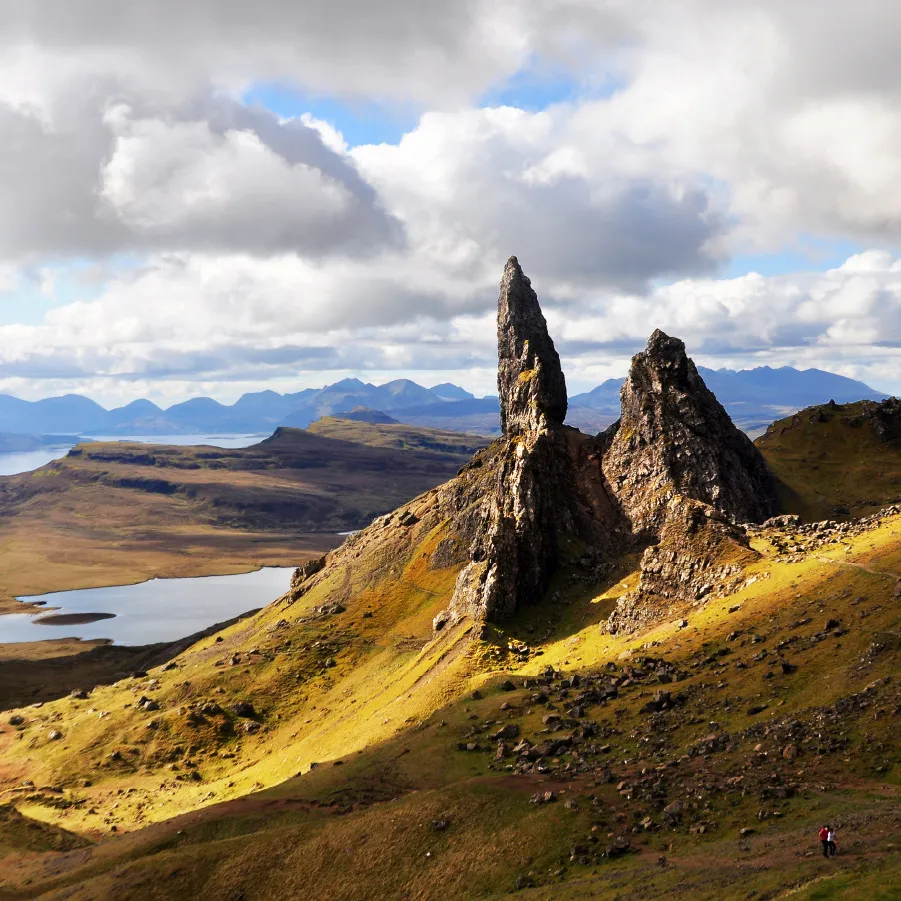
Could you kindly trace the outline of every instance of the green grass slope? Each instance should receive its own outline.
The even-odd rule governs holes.
[[[564,567],[544,602],[505,627],[476,632],[465,623],[433,638],[430,619],[449,600],[460,559],[453,547],[482,474],[476,466],[451,487],[430,492],[334,552],[331,564],[293,595],[189,649],[165,666],[76,698],[17,711],[24,721],[0,734],[0,797],[22,816],[93,842],[90,849],[34,853],[11,849],[0,863],[4,897],[73,899],[218,897],[251,899],[490,898],[568,899],[897,898],[901,876],[899,715],[901,516],[893,515],[830,538],[786,543],[784,534],[757,533],[749,585],[634,636],[610,636],[599,625],[637,576],[627,560],[600,585],[580,582],[576,570]],[[825,820],[838,828],[840,854],[827,862],[820,856],[815,832]],[[441,517],[450,490],[461,506],[453,522]]]
[[[800,514],[805,520],[844,519],[868,515],[883,506],[901,499],[901,415],[897,409],[897,401],[890,400],[882,404],[867,401],[841,405],[824,405],[808,408],[776,422],[755,443],[780,482],[780,498],[785,511]]]

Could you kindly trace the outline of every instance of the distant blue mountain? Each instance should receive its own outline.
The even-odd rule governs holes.
[[[887,395],[871,388],[865,383],[819,369],[798,370],[792,367],[773,368],[765,366],[749,370],[710,369],[698,366],[699,371],[707,386],[716,396],[739,426],[752,432],[764,427],[774,420],[802,408],[834,400],[838,403],[847,403],[865,399],[882,401]],[[571,397],[571,402],[618,417],[620,408],[619,393],[625,379],[609,379],[591,391]]]
[[[84,434],[119,435],[212,434],[221,433],[269,433],[280,425],[304,427],[323,416],[341,416],[359,408],[385,413],[407,408],[439,410],[459,402],[477,401],[472,394],[457,386],[447,383],[430,390],[408,379],[397,379],[379,387],[350,377],[321,389],[310,389],[283,395],[270,390],[245,394],[235,404],[225,405],[207,397],[193,398],[164,409],[144,399],[108,411],[93,401],[79,395],[70,395],[31,402],[0,394],[0,432],[31,434],[47,432],[79,432]],[[488,398],[488,409],[497,412],[497,398]]]
[[[474,395],[467,391],[451,383],[443,383],[433,387],[430,392],[446,400],[453,401],[474,399]]]
[[[24,401],[8,395],[0,395],[0,431],[4,432],[37,434],[50,433],[86,433],[99,430],[109,413],[98,404],[82,395],[71,395],[49,398],[34,402]]]
[[[0,394],[0,432],[22,434],[71,433],[105,435],[132,435],[269,433],[279,426],[305,427],[322,416],[344,416],[359,408],[383,413],[404,423],[494,434],[499,430],[499,401],[493,396],[478,398],[458,386],[446,382],[430,389],[404,378],[378,386],[350,377],[327,387],[282,395],[270,390],[244,394],[235,404],[225,405],[207,397],[197,397],[164,409],[143,399],[109,411],[85,396],[69,395],[31,402]],[[822,370],[762,367],[744,371],[699,369],[705,381],[740,426],[751,432],[797,409],[832,399],[840,403],[864,399],[883,400],[886,396],[863,383]],[[609,379],[591,391],[571,397],[567,422],[585,431],[596,431],[618,418],[620,411],[619,393],[624,379]]]

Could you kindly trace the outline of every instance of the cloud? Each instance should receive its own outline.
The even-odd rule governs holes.
[[[283,0],[260,0],[252,5],[236,0],[193,0],[188,4],[174,0],[82,0],[76,6],[66,0],[33,0],[25,5],[14,0],[0,0],[0,45],[10,50],[33,46],[53,57],[55,66],[95,70],[101,67],[127,73],[133,83],[171,91],[190,92],[211,81],[220,86],[234,86],[262,80],[285,80],[319,93],[390,97],[427,103],[441,97],[461,101],[517,69],[528,50],[528,41],[514,3],[504,0],[461,0],[452,4],[424,4],[416,0],[389,0],[376,4],[355,0],[307,0],[302,4]]]
[[[901,8],[876,0],[783,3],[776,0],[692,0],[670,5],[641,0],[464,0],[455,4],[261,1],[252,7],[235,1],[0,1],[0,171],[16,173],[0,180],[0,266],[13,287],[40,268],[89,263],[102,272],[81,301],[52,308],[43,325],[8,327],[1,332],[0,375],[11,378],[142,380],[281,378],[298,369],[492,369],[491,315],[499,270],[509,253],[518,254],[539,290],[576,381],[624,363],[655,325],[684,336],[696,355],[712,363],[794,362],[840,367],[898,385],[901,332],[897,254],[884,250],[860,254],[832,272],[716,280],[716,266],[734,254],[781,250],[822,239],[889,249],[901,244],[901,62],[894,46]],[[420,117],[399,143],[347,149],[334,126],[306,117],[286,120],[241,102],[249,88],[274,81],[312,95],[400,103]],[[538,111],[476,107],[484,93],[529,68],[572,80],[569,100]]]
[[[648,279],[711,270],[716,259],[712,246],[727,226],[722,211],[716,208],[699,178],[661,168],[655,154],[642,154],[610,137],[592,146],[582,143],[576,129],[580,111],[566,105],[539,114],[506,108],[428,114],[398,145],[361,146],[352,152],[361,170],[407,225],[410,241],[455,270],[483,273],[484,282],[493,279],[498,263],[514,252],[528,260],[531,273],[572,285],[600,284],[641,287]]]
[[[291,254],[266,262],[253,257],[157,257],[145,269],[115,283],[97,300],[53,309],[42,326],[0,326],[0,379],[24,378],[81,381],[101,376],[114,381],[184,380],[229,382],[292,378],[299,371],[316,372],[316,384],[331,371],[492,371],[495,355],[492,312],[497,286],[486,286],[477,303],[455,304],[455,296],[425,266],[406,297],[398,294],[387,273],[352,264],[340,275],[304,263]],[[734,279],[684,279],[639,295],[610,289],[548,307],[549,322],[571,381],[588,387],[604,375],[624,371],[630,355],[641,348],[654,327],[682,337],[700,363],[730,367],[782,363],[828,368],[876,381],[877,387],[892,387],[889,374],[901,357],[901,259],[876,250],[851,257],[843,266],[826,272],[768,278],[754,274]],[[534,280],[541,297],[554,288],[554,282]],[[491,391],[490,374],[483,379],[482,390]]]
[[[17,174],[0,180],[0,259],[18,261],[156,251],[225,250],[263,254],[291,251],[310,257],[348,253],[367,254],[375,249],[403,245],[403,227],[383,206],[375,191],[359,177],[349,156],[326,145],[319,130],[298,119],[281,121],[267,111],[247,109],[226,98],[209,96],[174,107],[160,106],[139,98],[113,100],[91,97],[86,85],[76,85],[68,109],[47,122],[33,111],[0,104],[0,171]]]
[[[280,123],[272,114],[220,102],[185,120],[156,117],[135,118],[132,108],[121,104],[106,111],[105,121],[115,137],[112,152],[101,170],[100,217],[111,217],[138,242],[178,249],[205,249],[271,253],[290,250],[310,256],[339,251],[365,252],[381,245],[401,243],[401,226],[381,208],[376,192],[361,179],[348,158],[327,147],[318,131],[298,119]]]

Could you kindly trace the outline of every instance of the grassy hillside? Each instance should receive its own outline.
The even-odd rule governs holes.
[[[320,436],[363,444],[374,447],[392,448],[402,450],[421,450],[470,456],[490,443],[490,439],[480,436],[451,431],[418,427],[402,423],[374,424],[337,417],[324,417],[308,426],[307,431]]]
[[[894,400],[881,404],[865,401],[851,404],[810,407],[772,424],[764,435],[755,442],[781,483],[780,497],[786,511],[800,514],[805,520],[844,519],[866,515],[901,498],[901,418]]]
[[[66,589],[128,583],[159,576],[193,576],[244,571],[263,565],[295,565],[338,544],[335,533],[357,528],[453,475],[470,456],[471,440],[463,438],[453,451],[424,450],[428,436],[422,432],[419,447],[394,447],[377,441],[382,426],[367,426],[365,435],[344,433],[341,439],[283,428],[254,447],[235,450],[120,443],[81,444],[66,457],[32,473],[0,478],[0,613],[20,609],[13,597]]]
[[[257,615],[199,642],[162,666],[75,698],[17,711],[24,721],[0,733],[0,800],[15,807],[14,837],[30,822],[36,837],[64,833],[92,843],[90,849],[42,851],[5,841],[0,898],[180,898],[205,896],[247,899],[493,898],[568,899],[897,898],[901,876],[898,833],[901,620],[896,599],[901,571],[901,514],[832,536],[757,532],[753,582],[736,594],[676,614],[640,636],[610,636],[598,626],[636,577],[628,561],[598,584],[584,581],[567,563],[543,602],[504,628],[476,631],[465,620],[449,633],[432,634],[431,618],[447,604],[460,563],[458,531],[482,476],[475,466],[453,488],[460,507],[454,522],[436,517],[443,488],[428,493],[345,544],[322,573]],[[824,820],[837,825],[840,854],[827,862],[820,857],[815,833]]]

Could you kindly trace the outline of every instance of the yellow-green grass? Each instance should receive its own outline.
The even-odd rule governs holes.
[[[414,426],[403,423],[374,424],[345,419],[338,416],[323,418],[311,424],[306,431],[325,437],[364,444],[374,447],[392,448],[406,450],[423,450],[472,455],[489,444],[491,439],[481,436],[452,431]]]
[[[72,806],[62,809],[46,791],[8,791],[21,814],[96,839],[116,829],[136,832],[101,844],[64,876],[40,877],[42,863],[20,869],[12,891],[58,889],[76,898],[113,897],[126,886],[129,897],[185,897],[240,889],[248,899],[308,895],[319,898],[502,897],[521,875],[544,883],[523,897],[745,898],[750,893],[835,891],[841,898],[898,870],[891,844],[899,778],[897,718],[889,701],[898,650],[872,651],[875,636],[898,633],[899,612],[893,589],[901,569],[901,518],[849,541],[851,551],[828,549],[791,564],[765,556],[748,572],[758,580],[730,598],[717,599],[637,636],[610,636],[598,628],[616,597],[635,583],[628,565],[596,590],[561,576],[544,603],[478,641],[465,624],[431,642],[431,618],[449,599],[457,569],[429,569],[429,559],[449,524],[408,535],[399,528],[355,551],[299,601],[279,603],[181,655],[177,671],[150,673],[161,682],[159,713],[134,708],[146,679],[95,690],[88,702],[65,700],[24,712],[29,725],[0,736],[0,770],[9,788],[29,777],[39,786],[59,784]],[[501,678],[538,675],[548,664],[567,672],[589,672],[648,653],[677,664],[684,677],[664,688],[687,693],[689,703],[669,717],[663,754],[674,760],[715,728],[736,738],[733,749],[687,764],[686,774],[709,770],[717,779],[740,778],[734,790],[704,798],[692,816],[717,822],[709,835],[689,835],[685,828],[630,834],[637,813],[660,813],[622,797],[614,784],[512,776],[492,764],[493,753],[456,751],[471,724],[512,719],[526,736],[540,736],[543,712],[526,691],[499,692]],[[781,746],[764,734],[742,737],[748,727],[795,718],[814,727],[818,710],[872,685],[877,703],[841,722],[841,750],[823,755],[803,744],[798,759],[783,759]],[[644,750],[648,716],[640,712],[656,687],[639,683],[614,702],[590,711],[591,720],[617,728],[607,760],[619,780],[664,762]],[[214,722],[188,727],[177,708],[198,698],[254,700],[265,729],[248,737],[220,736]],[[586,841],[592,822],[605,843],[609,834],[629,834],[641,854],[587,868],[568,860],[570,844]],[[821,881],[823,861],[816,857],[815,829],[825,817],[844,820],[835,881]],[[791,799],[764,802],[741,786],[762,768],[800,785]],[[303,620],[316,606],[337,597],[348,609],[335,617]],[[528,796],[551,783],[560,794],[556,805],[528,805]],[[812,642],[829,617],[840,619],[848,634]],[[525,663],[506,650],[506,637],[527,641],[534,651]],[[324,642],[338,665],[325,669],[315,642]],[[791,675],[769,664],[782,658],[798,667]],[[104,756],[118,747],[124,761],[107,764]],[[580,798],[578,812],[562,807],[567,796]],[[452,825],[436,833],[430,821],[445,818]],[[739,842],[738,829],[750,826],[757,832]],[[762,807],[781,814],[758,822]],[[63,740],[50,742],[48,729],[63,731]],[[175,779],[196,770],[202,781]],[[149,738],[147,722],[161,723]],[[596,812],[587,795],[602,799]],[[270,631],[283,618],[290,626]]]

